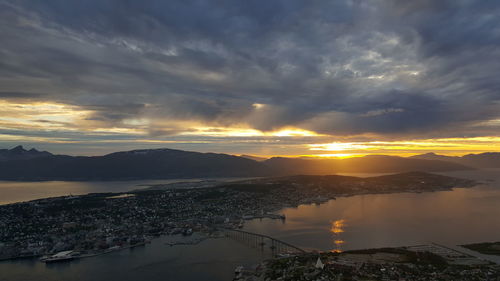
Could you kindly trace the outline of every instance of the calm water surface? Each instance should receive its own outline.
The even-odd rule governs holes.
[[[183,239],[179,237],[162,237],[145,246],[65,263],[47,264],[39,262],[35,259],[0,262],[0,281],[111,281],[115,280],[126,281],[138,280],[159,281],[212,281],[225,280],[230,281],[234,276],[234,269],[240,265],[250,266],[259,262],[267,257],[261,252],[229,239],[214,239],[206,240],[196,245],[169,246],[164,244],[173,240],[177,241]]]
[[[453,176],[482,180],[486,183],[474,188],[428,193],[407,193],[357,196],[340,198],[321,205],[303,205],[296,208],[288,208],[281,211],[287,218],[285,222],[274,220],[255,220],[246,223],[244,230],[270,235],[306,249],[340,250],[391,246],[412,245],[429,241],[447,244],[456,244],[500,240],[500,170],[447,173]],[[241,264],[254,264],[266,257],[257,250],[227,239],[219,239],[207,240],[195,246],[179,246],[169,247],[164,243],[172,237],[164,237],[144,247],[82,260],[72,263],[47,266],[34,260],[27,260],[0,262],[0,280],[37,280],[46,281],[69,280],[81,281],[100,280],[154,280],[187,280],[228,281],[232,279],[234,267]]]
[[[181,179],[159,180],[145,180],[123,181],[55,181],[31,182],[9,181],[0,181],[0,205],[5,204],[27,201],[38,199],[70,195],[79,195],[91,193],[106,192],[124,192],[144,188],[151,185],[177,183],[178,182],[185,182],[208,180],[200,178],[201,179]],[[243,179],[245,178],[210,178],[209,180],[215,180],[221,182]]]
[[[472,188],[459,188],[452,191],[366,195],[338,198],[321,205],[302,205],[297,208],[289,208],[282,210],[287,219],[284,223],[276,220],[254,220],[245,225],[246,230],[270,235],[301,247],[325,250],[342,250],[377,247],[413,245],[421,243],[435,242],[446,244],[457,244],[488,241],[500,241],[500,170],[447,173],[447,175],[480,180],[485,184]]]

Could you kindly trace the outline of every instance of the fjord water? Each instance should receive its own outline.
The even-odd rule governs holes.
[[[321,205],[302,205],[297,208],[287,208],[281,211],[287,218],[285,223],[274,220],[255,220],[246,224],[245,230],[269,235],[288,242],[300,247],[324,250],[344,250],[379,247],[413,245],[432,242],[451,245],[500,240],[500,170],[485,170],[481,171],[445,173],[445,175],[479,180],[481,184],[473,188],[457,188],[451,191],[415,193],[379,194],[362,195],[351,197],[341,197]]]
[[[90,182],[68,181],[45,181],[39,182],[7,181],[0,181],[0,205],[46,198],[70,195],[79,195],[97,192],[124,192],[140,188],[142,184],[147,184],[153,181],[106,182]]]
[[[483,170],[479,171],[449,173],[445,175],[474,179],[484,183],[474,188],[459,188],[449,191],[418,193],[377,194],[338,198],[321,205],[303,205],[296,208],[285,208],[281,212],[287,216],[284,222],[277,220],[255,220],[246,222],[245,230],[270,235],[289,243],[308,249],[335,250],[411,245],[429,242],[434,242],[453,245],[472,242],[500,241],[500,170]],[[199,280],[216,281],[231,280],[235,266],[255,264],[266,256],[257,250],[228,239],[212,239],[206,240],[197,245],[185,245],[171,247],[165,244],[172,236],[154,240],[152,244],[132,250],[127,250],[64,264],[45,265],[34,260],[0,261],[0,281],[38,280],[45,281],[68,280],[82,281],[99,280],[118,280],[123,281],[136,280],[169,281]]]
[[[169,184],[183,182],[197,182],[205,180],[210,180],[220,182],[238,180],[241,178],[214,178],[208,179],[200,178],[198,179],[180,179],[158,180],[142,180],[120,181],[39,181],[41,182],[29,181],[25,182],[21,181],[0,181],[0,205],[39,199],[53,197],[72,195],[81,195],[91,193],[114,192],[125,192],[144,188],[152,185]]]
[[[176,281],[191,280],[196,281],[225,280],[230,281],[234,276],[234,269],[240,265],[250,266],[259,262],[267,257],[262,253],[237,242],[222,238],[206,240],[196,245],[190,245],[168,246],[167,242],[183,240],[183,237],[162,237],[153,240],[151,244],[95,257],[64,263],[46,264],[39,262],[35,259],[0,262],[0,281],[112,281],[116,280],[125,281],[149,280],[154,281]]]

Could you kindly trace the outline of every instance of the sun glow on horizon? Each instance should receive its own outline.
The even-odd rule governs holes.
[[[338,142],[315,144],[311,144],[307,145],[310,151],[324,152],[311,155],[317,157],[339,157],[343,158],[356,157],[375,154],[380,154],[398,156],[410,156],[424,153],[433,152],[444,155],[451,156],[460,156],[472,153],[495,152],[500,152],[500,137],[494,136],[488,136],[484,137],[460,138],[443,138],[415,140],[389,141],[346,142]]]
[[[101,145],[105,143],[114,144],[127,143],[141,145],[180,144],[185,146],[187,150],[197,150],[235,154],[248,154],[263,157],[347,158],[378,154],[397,156],[409,156],[431,152],[449,156],[459,156],[472,153],[500,152],[500,136],[460,137],[451,138],[390,140],[384,140],[382,136],[361,136],[367,141],[343,141],[340,136],[319,133],[298,127],[288,126],[269,131],[258,130],[246,123],[237,123],[228,125],[190,120],[170,120],[148,115],[126,116],[122,119],[108,119],[91,106],[80,106],[54,102],[0,100],[0,141],[11,144],[16,142],[43,143],[90,144]],[[257,110],[265,109],[267,105],[257,103],[252,105]],[[213,145],[214,149],[208,146],[201,148],[191,147],[195,144]],[[357,136],[343,136],[352,139]],[[181,145],[176,148],[184,149]]]
[[[350,158],[355,157],[364,156],[367,154],[349,153],[332,153],[328,154],[317,154],[311,155],[311,157],[324,158],[340,158],[338,159]]]

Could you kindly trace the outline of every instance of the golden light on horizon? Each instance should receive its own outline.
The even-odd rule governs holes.
[[[349,158],[359,156],[364,156],[356,153],[331,153],[329,154],[321,154],[307,155],[310,157],[329,158],[338,158],[342,159],[345,158]]]
[[[314,144],[306,145],[310,151],[325,152],[321,153],[313,154],[314,157],[339,157],[343,158],[370,155],[371,154],[379,154],[399,156],[409,156],[422,153],[433,152],[450,156],[458,156],[470,153],[495,152],[500,151],[500,137],[494,136],[487,136],[485,137],[459,138],[443,138],[415,140],[389,141],[346,142],[338,142]]]
[[[20,127],[18,128],[34,126],[32,127],[63,127],[69,123],[87,117],[91,112],[87,110],[83,110],[75,106],[65,104],[50,102],[42,102],[20,103],[0,100],[0,127]]]
[[[102,121],[93,121],[91,117],[94,111],[71,105],[53,102],[28,102],[22,103],[0,100],[0,128],[19,131],[25,130],[32,131],[54,131],[58,132],[65,131],[74,131],[90,132],[94,135],[123,134],[142,135],[146,133],[139,127],[125,127],[118,124],[107,127],[100,126],[105,125]],[[51,142],[55,143],[62,142],[67,142],[56,137],[32,138],[23,135],[23,139],[35,141]],[[0,135],[0,140],[8,140],[9,138],[4,135]],[[127,122],[135,122],[131,120]]]
[[[258,130],[250,128],[230,127],[214,127],[194,126],[190,131],[179,133],[182,135],[194,135],[217,137],[310,137],[323,136],[314,132],[297,128],[290,127],[275,131],[265,132]]]
[[[266,104],[257,103],[253,103],[252,106],[256,109],[260,109],[266,106],[264,105]]]
[[[288,129],[284,129],[277,131],[265,134],[266,135],[282,137],[292,137],[296,136],[305,137],[322,136],[322,135],[311,131],[295,128],[290,128]]]
[[[59,129],[71,131],[79,130],[88,131],[95,133],[111,133],[122,134],[143,135],[147,135],[147,128],[157,126],[160,130],[164,127],[175,126],[182,128],[177,135],[186,136],[231,137],[312,137],[321,135],[314,132],[293,127],[287,127],[279,130],[266,132],[247,127],[229,126],[205,126],[197,122],[181,121],[174,121],[170,123],[164,124],[160,121],[155,123],[147,118],[129,118],[107,127],[102,125],[111,125],[89,118],[95,112],[76,106],[53,102],[16,102],[0,100],[0,128],[8,129],[29,130],[36,130]],[[256,109],[264,107],[264,104],[253,104]]]
[[[349,150],[364,149],[368,149],[372,147],[374,147],[373,146],[365,144],[349,142],[331,142],[333,143],[319,144],[309,144],[310,150],[329,151],[344,151]]]
[[[375,136],[361,136],[369,139],[365,141],[326,141],[337,136],[323,134],[297,127],[289,126],[270,131],[262,131],[243,123],[237,123],[229,125],[190,120],[175,120],[162,118],[146,114],[108,120],[100,119],[101,113],[89,107],[53,102],[27,101],[14,101],[0,99],[0,129],[5,130],[0,135],[0,141],[10,142],[23,141],[46,143],[85,143],[87,139],[67,138],[62,132],[91,135],[88,142],[101,143],[120,143],[133,142],[146,144],[153,143],[176,144],[175,138],[182,139],[181,143],[190,144],[224,143],[244,145],[250,143],[263,143],[276,144],[254,152],[241,151],[239,147],[227,152],[237,154],[250,154],[263,157],[272,157],[276,156],[287,157],[342,158],[358,157],[376,154],[399,156],[410,156],[430,152],[452,156],[486,152],[500,152],[500,136],[465,137],[427,139],[382,140]],[[254,103],[254,110],[265,110],[266,104]],[[42,132],[37,137],[34,132]]]

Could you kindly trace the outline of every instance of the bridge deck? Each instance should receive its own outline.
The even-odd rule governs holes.
[[[245,235],[256,238],[260,238],[261,240],[266,239],[270,240],[273,247],[277,245],[280,246],[284,246],[292,249],[297,251],[298,252],[302,253],[306,253],[306,251],[296,246],[278,239],[274,238],[270,236],[251,232],[241,230],[233,229],[223,229],[223,231],[236,233],[238,234]]]

